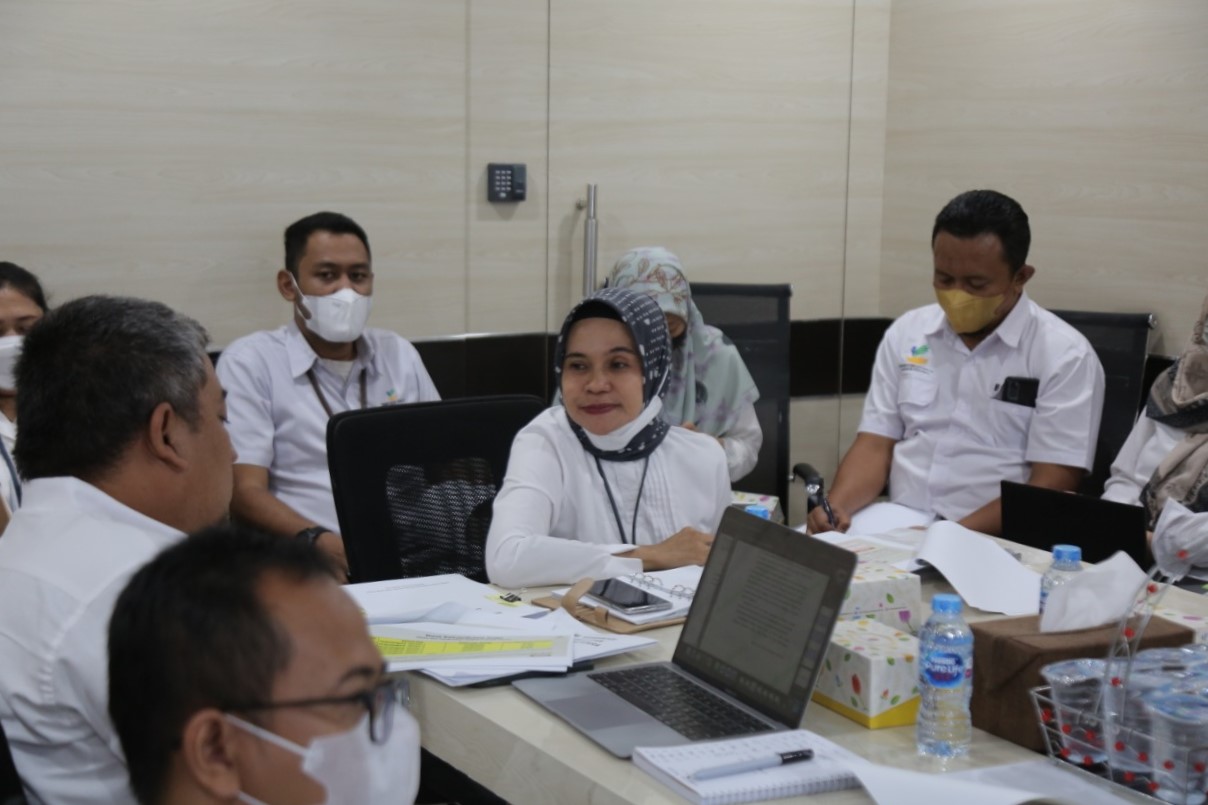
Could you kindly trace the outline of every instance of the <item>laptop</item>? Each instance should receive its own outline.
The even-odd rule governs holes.
[[[1056,544],[1072,544],[1080,547],[1084,561],[1093,563],[1103,561],[1122,549],[1143,569],[1151,565],[1146,536],[1147,516],[1144,507],[1105,500],[1100,498],[1063,492],[1004,480],[1001,484],[1002,506],[1002,538],[1032,547],[1049,550]]]
[[[616,756],[629,757],[636,746],[663,746],[800,727],[857,561],[856,554],[731,507],[724,514],[671,661],[638,665],[555,678],[519,680],[513,686]]]

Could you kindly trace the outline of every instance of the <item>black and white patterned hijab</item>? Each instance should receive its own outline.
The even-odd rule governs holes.
[[[621,321],[632,334],[640,357],[643,375],[643,411],[632,421],[603,437],[588,433],[568,417],[570,427],[587,451],[601,460],[630,461],[648,457],[665,438],[670,426],[659,417],[665,392],[671,356],[670,339],[663,311],[651,297],[628,289],[606,288],[581,301],[570,312],[564,322],[556,344],[554,359],[555,383],[560,390],[568,336],[573,325],[582,319],[602,317]]]

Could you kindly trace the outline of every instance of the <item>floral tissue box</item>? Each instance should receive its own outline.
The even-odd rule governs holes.
[[[870,619],[837,622],[813,696],[815,702],[871,729],[907,725],[915,723],[920,699],[917,684],[918,638]]]
[[[915,633],[922,627],[922,601],[920,580],[917,575],[880,561],[867,561],[857,548],[860,559],[840,612],[840,618],[846,620],[870,618],[892,628]],[[853,542],[841,544],[845,548],[853,549]]]

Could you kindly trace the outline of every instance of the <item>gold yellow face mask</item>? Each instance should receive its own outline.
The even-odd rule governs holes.
[[[969,334],[978,332],[987,326],[994,318],[998,309],[1005,300],[1005,294],[988,297],[975,296],[959,289],[943,290],[936,289],[935,293],[938,301],[954,331],[959,334]]]

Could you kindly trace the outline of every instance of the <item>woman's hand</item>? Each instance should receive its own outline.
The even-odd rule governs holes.
[[[654,545],[641,546],[617,556],[625,558],[638,558],[643,561],[643,571],[670,569],[690,565],[703,565],[706,561],[714,539],[713,535],[688,527],[681,530],[662,542]]]

